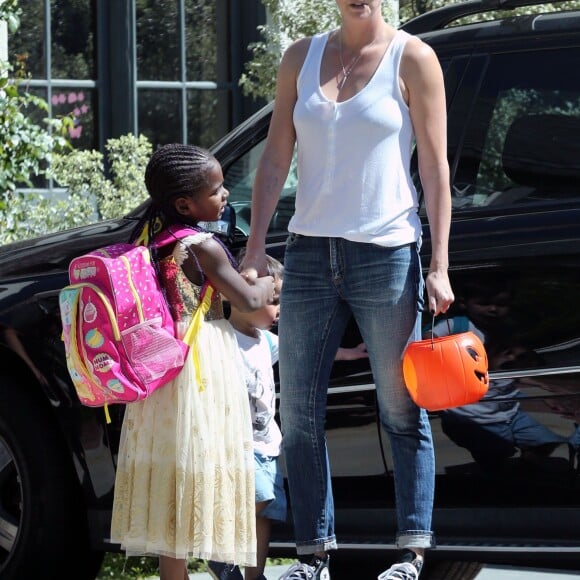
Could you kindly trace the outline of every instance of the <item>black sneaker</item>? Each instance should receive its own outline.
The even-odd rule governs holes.
[[[279,577],[279,580],[330,580],[329,565],[329,555],[322,559],[315,556],[309,563],[298,562],[290,567],[283,575]]]
[[[423,560],[416,555],[413,551],[407,549],[402,552],[400,560],[378,576],[378,580],[418,580],[423,564]]]
[[[214,561],[208,561],[208,570],[211,576],[217,580],[243,580],[243,576],[238,566]]]

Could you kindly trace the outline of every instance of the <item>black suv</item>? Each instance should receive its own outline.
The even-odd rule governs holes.
[[[580,307],[580,29],[580,11],[514,16],[509,10],[519,3],[499,0],[475,0],[437,10],[404,25],[435,48],[444,69],[448,104],[448,157],[452,176],[453,216],[450,245],[450,272],[457,300],[450,318],[457,331],[462,325],[484,335],[492,369],[489,398],[475,407],[430,414],[436,449],[437,475],[434,520],[438,552],[476,559],[544,555],[560,560],[580,556]],[[94,578],[104,551],[117,548],[107,543],[119,436],[123,406],[112,406],[112,424],[107,424],[102,410],[80,406],[66,369],[57,300],[59,290],[67,283],[67,268],[71,258],[99,246],[127,240],[145,206],[126,217],[0,248],[0,321],[2,325],[0,385],[0,578]],[[328,396],[327,434],[333,474],[338,538],[341,547],[359,550],[394,550],[395,517],[392,471],[388,443],[377,423],[373,380],[366,361],[336,362]],[[269,105],[215,145],[213,151],[222,163],[236,221],[233,250],[243,247],[248,231],[252,182],[272,113]],[[293,209],[296,175],[290,174],[269,230],[268,250],[282,259],[287,225]],[[281,554],[292,547],[291,525],[276,527],[273,550]],[[461,25],[472,14],[502,9],[503,18]],[[344,338],[344,345],[355,345],[359,339],[354,323]],[[428,265],[430,250],[429,231],[425,227],[422,259]]]

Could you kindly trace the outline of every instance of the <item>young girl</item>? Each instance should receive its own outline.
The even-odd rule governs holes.
[[[121,544],[127,555],[159,555],[161,580],[187,580],[186,558],[193,557],[253,566],[256,562],[256,550],[252,430],[238,349],[232,327],[224,318],[220,293],[238,308],[245,311],[258,309],[274,300],[274,284],[272,276],[263,277],[250,284],[237,272],[226,249],[212,234],[193,227],[190,234],[158,250],[156,261],[179,335],[183,337],[207,287],[214,291],[211,305],[180,375],[143,401],[127,405],[123,424],[117,470],[111,532],[112,541]],[[224,187],[221,166],[208,151],[189,145],[174,144],[162,147],[153,154],[146,169],[145,182],[153,203],[150,227],[160,219],[165,232],[170,225],[173,230],[202,221],[216,221],[223,213],[229,193]]]

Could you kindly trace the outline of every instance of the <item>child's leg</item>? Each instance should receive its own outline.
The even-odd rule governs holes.
[[[159,556],[160,580],[188,580],[189,577],[187,571],[185,559],[177,559],[164,556]]]
[[[256,525],[257,547],[256,567],[246,567],[244,570],[244,576],[245,580],[254,580],[260,577],[264,572],[269,546],[271,524],[271,520],[260,516],[260,512],[264,509],[269,502],[261,502],[256,504]]]

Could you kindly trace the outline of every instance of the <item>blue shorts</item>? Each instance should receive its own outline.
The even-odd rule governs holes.
[[[287,513],[287,503],[283,477],[279,467],[278,457],[274,457],[264,456],[254,452],[255,476],[255,503],[269,502],[259,514],[258,517],[263,517],[272,520],[286,521]]]

